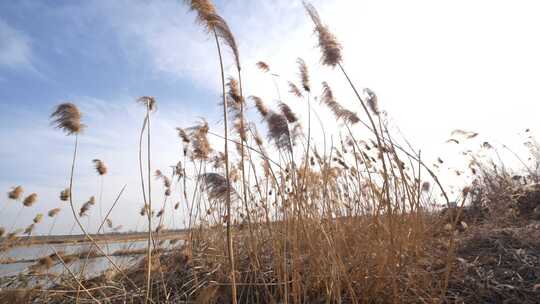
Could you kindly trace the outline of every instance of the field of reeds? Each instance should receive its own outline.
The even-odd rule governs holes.
[[[220,65],[215,68],[221,82],[222,98],[219,109],[223,116],[223,129],[211,130],[206,121],[178,128],[178,143],[183,147],[170,176],[152,167],[152,121],[159,102],[152,96],[143,96],[136,100],[144,111],[139,132],[139,162],[142,202],[140,214],[147,222],[146,248],[135,253],[144,256],[130,267],[119,267],[110,256],[131,252],[108,253],[90,232],[82,219],[96,203],[94,196],[76,209],[77,183],[73,176],[77,161],[78,140],[87,126],[75,102],[60,104],[50,116],[53,126],[73,139],[73,155],[69,185],[60,190],[60,200],[67,202],[75,224],[81,229],[93,247],[79,258],[108,257],[110,271],[90,278],[84,271],[72,272],[67,265],[72,257],[56,252],[37,261],[36,269],[47,270],[54,262],[64,265],[67,271],[47,286],[15,282],[0,291],[0,302],[65,303],[540,303],[540,190],[539,177],[540,151],[532,136],[527,143],[531,156],[523,162],[523,169],[510,170],[500,159],[481,159],[472,151],[467,155],[470,184],[452,195],[438,177],[438,170],[401,136],[394,134],[374,92],[355,83],[347,73],[347,64],[342,56],[342,45],[311,4],[304,3],[307,16],[313,23],[323,69],[333,69],[342,73],[342,80],[354,94],[357,106],[347,109],[336,99],[331,86],[322,79],[311,79],[308,65],[300,58],[297,62],[298,78],[288,81],[289,92],[275,92],[280,103],[273,109],[253,92],[244,92],[242,84],[242,61],[233,32],[209,0],[184,1],[197,16],[197,21],[210,37],[209,46],[215,48]],[[168,228],[163,225],[165,205],[174,190],[184,198],[173,209],[185,210],[188,232],[184,240],[166,251],[158,235]],[[321,138],[313,139],[315,125],[323,130],[316,104],[334,116],[340,136],[323,133]],[[3,250],[32,232],[44,216],[38,215],[25,231],[1,229]],[[23,186],[15,186],[8,194],[10,199],[22,202],[23,208],[30,208],[39,195],[24,193]],[[98,234],[105,228],[116,229],[109,216],[122,192],[115,201],[104,209]],[[267,74],[269,87],[277,81],[270,63],[257,62],[260,73]],[[450,145],[478,137],[477,133],[455,130]],[[300,118],[281,97],[286,94],[289,101],[304,106],[307,117]],[[105,162],[95,159],[96,173],[101,177],[107,174]],[[223,60],[233,60],[236,72],[226,76]],[[162,193],[163,201],[152,201],[152,191]],[[497,151],[495,147],[485,142],[480,149]],[[257,118],[247,114],[247,107],[256,109]],[[210,138],[217,138],[223,146],[212,146]],[[60,210],[52,209],[47,216],[53,218]],[[259,134],[258,129],[266,129],[266,135]]]

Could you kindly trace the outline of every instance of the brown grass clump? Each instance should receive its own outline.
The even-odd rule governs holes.
[[[23,205],[26,207],[30,207],[37,202],[37,194],[35,193],[33,193],[29,195],[23,200]]]
[[[14,186],[11,191],[8,192],[8,198],[13,200],[17,200],[21,198],[22,194],[24,191],[22,187],[23,186]]]

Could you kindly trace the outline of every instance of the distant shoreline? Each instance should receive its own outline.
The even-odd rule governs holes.
[[[0,238],[0,246],[9,242],[12,247],[18,247],[43,244],[62,244],[71,243],[75,244],[88,243],[91,241],[83,234],[78,235],[41,235],[26,237],[19,237],[9,240],[6,238]],[[148,232],[130,232],[126,233],[89,234],[97,243],[114,241],[115,243],[121,242],[136,241],[148,239]],[[163,240],[180,239],[186,239],[189,230],[185,229],[180,229],[178,230],[166,230],[158,233],[154,233],[153,236]]]

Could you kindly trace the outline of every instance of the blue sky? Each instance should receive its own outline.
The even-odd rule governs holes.
[[[81,151],[77,173],[77,200],[79,205],[96,192],[98,180],[93,172],[91,159],[102,158],[110,167],[105,189],[105,200],[109,203],[124,183],[128,188],[112,218],[130,229],[137,228],[137,213],[141,204],[136,170],[137,134],[144,114],[133,100],[140,95],[152,95],[158,99],[158,110],[155,116],[154,142],[155,168],[164,168],[177,162],[179,148],[174,127],[192,125],[201,116],[206,117],[213,127],[219,128],[219,82],[214,44],[194,22],[194,17],[179,0],[23,1],[0,1],[0,142],[0,189],[5,192],[13,185],[23,185],[28,193],[37,192],[41,198],[34,209],[23,210],[14,226],[26,226],[36,212],[44,212],[60,205],[57,196],[67,183],[72,140],[50,127],[48,116],[56,104],[68,100],[79,104],[88,128],[81,138]],[[378,95],[382,106],[411,141],[434,159],[442,154],[459,154],[456,149],[443,144],[452,130],[458,128],[481,132],[478,141],[496,139],[501,142],[519,144],[525,128],[538,129],[537,116],[539,112],[540,46],[537,38],[540,21],[535,14],[539,7],[534,1],[449,1],[416,0],[412,1],[384,0],[340,1],[321,0],[314,2],[325,21],[344,44],[345,64],[359,87],[371,87]],[[265,60],[280,74],[286,92],[286,80],[296,80],[296,57],[303,57],[310,67],[314,86],[325,80],[334,86],[340,102],[353,109],[359,110],[340,73],[321,66],[312,29],[299,1],[234,1],[217,1],[217,8],[228,21],[239,43],[247,94],[260,95],[270,103],[277,99],[267,77],[256,71],[255,62]],[[20,209],[1,196],[0,221],[3,226],[11,226]],[[69,232],[72,222],[65,205],[55,232]],[[323,118],[332,129],[333,117],[323,113]],[[292,103],[293,108],[304,118],[302,107]],[[230,73],[232,61],[228,58],[225,65]],[[47,232],[46,223],[37,232]]]

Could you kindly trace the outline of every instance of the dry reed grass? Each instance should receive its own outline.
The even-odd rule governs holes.
[[[177,128],[182,147],[182,159],[174,166],[171,179],[159,170],[151,171],[150,138],[150,114],[156,110],[156,99],[147,95],[136,100],[146,108],[139,144],[139,161],[143,199],[140,215],[148,219],[148,241],[146,249],[120,250],[107,256],[85,231],[77,218],[86,215],[95,201],[94,197],[81,206],[77,217],[73,204],[73,169],[77,148],[76,140],[70,184],[59,196],[62,201],[70,201],[74,218],[97,249],[86,252],[86,258],[106,256],[115,269],[97,278],[80,280],[73,274],[42,294],[31,293],[34,302],[98,301],[114,303],[133,302],[176,303],[440,303],[498,301],[501,288],[511,289],[512,297],[507,299],[530,303],[540,295],[531,281],[540,278],[535,268],[540,260],[538,244],[500,232],[496,235],[486,232],[486,227],[540,219],[539,189],[533,190],[517,184],[513,174],[476,163],[469,168],[476,177],[472,187],[464,189],[458,196],[458,203],[452,205],[437,178],[412,148],[406,150],[397,143],[374,92],[364,88],[362,97],[343,69],[342,47],[311,4],[303,3],[315,27],[323,65],[340,68],[358,99],[369,125],[362,122],[359,115],[338,103],[328,82],[312,82],[306,62],[298,58],[300,87],[288,81],[289,91],[298,98],[307,101],[308,124],[302,127],[300,117],[280,99],[277,110],[270,109],[261,98],[251,95],[249,99],[266,125],[268,142],[257,133],[256,126],[243,111],[246,101],[242,90],[240,56],[234,35],[211,1],[207,0],[184,1],[197,14],[196,19],[215,40],[220,61],[224,133],[220,135],[212,132],[204,119],[191,128]],[[164,207],[176,184],[183,185],[182,201],[174,204],[175,211],[185,204],[190,231],[186,240],[169,251],[161,249],[165,242],[158,237],[168,228],[163,223],[165,209],[152,210],[151,173],[163,184]],[[338,142],[331,138],[322,145],[311,141],[311,96],[317,89],[314,83],[322,83],[320,101],[343,125],[343,134]],[[495,274],[501,283],[496,285],[487,273],[491,269],[471,267],[476,261],[463,260],[482,253],[476,250],[483,246],[491,250],[500,239],[517,246],[502,246],[500,256],[511,271],[526,264],[519,276],[530,278],[516,285],[501,272]],[[81,114],[73,103],[59,105],[52,115],[54,125],[69,135],[78,135],[84,127],[80,120]],[[108,256],[134,254],[146,255],[137,265],[125,270],[118,268]],[[238,72],[237,78],[225,78],[221,48],[224,44],[230,49]],[[58,254],[39,259],[38,266],[48,269],[58,261],[65,265],[70,256]],[[10,231],[6,239],[14,240],[22,232],[30,234],[44,216],[39,214],[25,231]],[[434,210],[435,199],[432,194],[439,191],[449,207],[440,213]],[[224,150],[210,146],[209,135],[224,139]],[[497,296],[475,295],[474,290],[480,283]],[[99,176],[108,173],[105,163],[96,159],[93,163]],[[147,135],[147,167],[143,167],[142,144],[145,130]],[[10,199],[17,200],[22,197],[22,187],[17,186],[7,194]],[[469,235],[471,223],[485,223],[480,234]],[[459,130],[451,134],[469,139],[476,137],[477,133]],[[529,169],[528,179],[538,182],[538,166]],[[30,206],[38,199],[35,193],[23,199],[24,206]],[[270,72],[269,64],[261,61],[255,65],[264,73]],[[77,291],[74,297],[64,298],[58,290]],[[0,299],[22,296],[10,292],[0,294]],[[101,222],[114,230],[112,220],[106,216]],[[55,217],[61,209],[49,210],[48,217]],[[354,132],[361,125],[371,133]],[[228,143],[236,146],[236,154],[228,149]],[[186,170],[190,160],[194,170]],[[186,180],[192,181],[191,190],[186,185]],[[152,223],[152,217],[159,217],[158,223]],[[509,255],[510,250],[525,250]],[[6,232],[1,227],[0,237]]]

